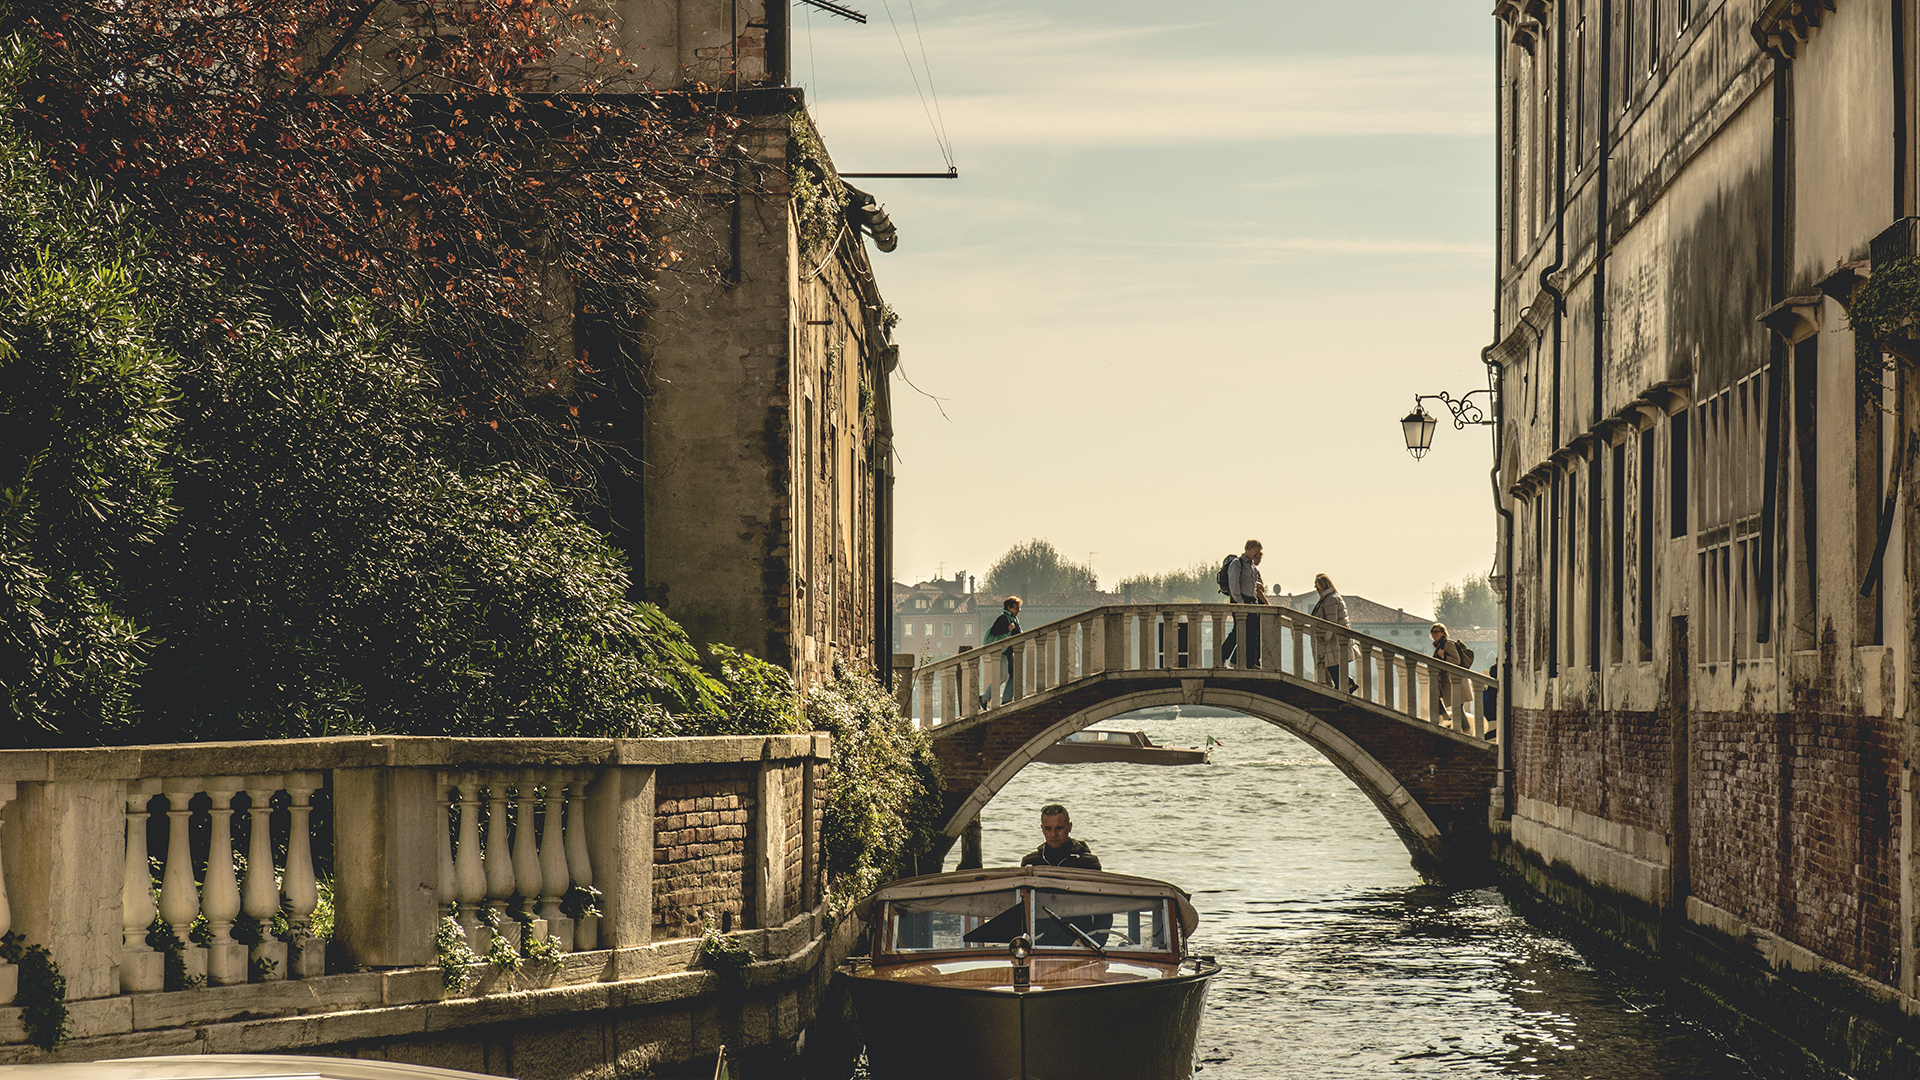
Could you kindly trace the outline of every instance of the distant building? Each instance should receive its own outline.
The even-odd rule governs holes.
[[[893,615],[892,641],[893,651],[916,654],[923,662],[941,659],[957,654],[963,647],[977,647],[999,611],[998,597],[987,608],[983,626],[975,594],[970,590],[966,572],[960,572],[951,579],[939,578],[909,586],[896,582],[892,586]]]

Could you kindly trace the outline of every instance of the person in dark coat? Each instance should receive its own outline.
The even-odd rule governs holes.
[[[1041,825],[1044,841],[1040,847],[1023,857],[1021,866],[1043,865],[1096,870],[1101,870],[1101,863],[1084,842],[1073,840],[1070,834],[1072,825],[1067,809],[1062,805],[1055,803],[1044,806],[1041,811]]]
[[[991,626],[983,640],[983,647],[1023,632],[1017,619],[1023,603],[1019,596],[1009,596],[1003,602],[1003,611]],[[1005,706],[1011,698],[1013,686],[1012,649],[1008,647],[1002,650],[1000,665],[1002,674],[1002,684],[998,703]],[[992,694],[990,688],[980,695],[980,704],[983,709],[989,705]]]

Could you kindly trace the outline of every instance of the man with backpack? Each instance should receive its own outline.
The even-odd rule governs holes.
[[[1258,566],[1263,554],[1262,544],[1257,540],[1250,539],[1246,543],[1243,554],[1226,558],[1216,579],[1221,591],[1226,594],[1230,603],[1266,605],[1267,601],[1264,585]],[[1244,620],[1248,631],[1245,639],[1247,663],[1239,666],[1257,666],[1260,661],[1260,644],[1258,620]],[[1220,661],[1223,666],[1234,659],[1243,619],[1236,618],[1234,627],[1220,647]]]

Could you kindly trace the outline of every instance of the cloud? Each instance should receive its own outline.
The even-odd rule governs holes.
[[[1088,30],[1042,19],[962,19],[934,27],[925,34],[927,55],[942,60],[933,72],[939,116],[959,149],[1037,144],[1084,147],[1235,143],[1318,136],[1484,135],[1492,131],[1486,103],[1487,63],[1484,57],[1451,55],[1241,55],[1183,52],[1170,40],[1187,27],[1167,26]],[[879,34],[837,44],[820,109],[837,142],[862,142],[864,132],[923,130],[934,95],[923,98],[905,72],[899,42],[883,27]],[[889,50],[896,78],[837,85],[835,72],[886,70]],[[906,50],[918,67],[920,52],[909,31]]]

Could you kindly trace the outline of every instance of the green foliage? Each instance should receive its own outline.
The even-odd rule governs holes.
[[[1436,600],[1435,619],[1447,625],[1453,634],[1472,627],[1493,628],[1499,623],[1499,598],[1487,575],[1471,575],[1457,583],[1450,583],[1441,587]]]
[[[1073,594],[1097,590],[1098,581],[1091,565],[1074,563],[1062,556],[1050,542],[1039,538],[1012,547],[989,568],[983,583],[984,591],[999,594]]]
[[[896,700],[866,671],[836,663],[833,680],[810,690],[805,699],[805,719],[812,730],[826,731],[832,736],[833,762],[825,793],[821,842],[837,908],[841,910],[886,881],[913,873],[916,859],[930,849],[940,806],[940,782],[930,741],[901,714]]]
[[[796,163],[789,176],[795,202],[797,223],[804,251],[810,259],[820,260],[846,223],[845,212],[850,198],[833,168],[811,120],[803,109],[792,113],[790,158]]]
[[[1216,584],[1219,562],[1201,562],[1186,568],[1158,574],[1139,574],[1122,579],[1119,589],[1135,603],[1196,603],[1225,601]]]
[[[715,645],[708,650],[715,664],[720,695],[715,710],[707,714],[683,719],[679,733],[690,735],[738,735],[798,733],[807,730],[800,718],[798,695],[790,675],[786,670],[727,646]]]
[[[496,933],[490,939],[486,961],[504,971],[511,971],[517,969],[523,959],[507,938]]]
[[[453,916],[445,916],[437,923],[435,938],[437,963],[441,970],[444,990],[455,994],[464,993],[473,983],[472,965],[480,963],[481,959],[469,946],[464,929]]]
[[[361,308],[313,304],[302,321],[318,330],[295,333],[234,301],[220,322],[231,331],[194,342],[200,360],[183,382],[182,463],[175,469],[179,521],[162,542],[149,579],[149,618],[165,639],[142,697],[154,729],[177,738],[247,738],[373,732],[510,735],[630,735],[658,727],[662,708],[696,712],[711,703],[683,638],[663,617],[628,602],[626,569],[606,539],[572,514],[563,496],[530,471],[507,465],[464,470],[444,454],[447,431],[418,365]]]
[[[725,989],[738,990],[745,987],[745,969],[753,962],[753,955],[738,939],[721,933],[716,926],[705,925],[699,949],[699,965],[714,972]]]
[[[553,938],[549,937],[537,939],[525,939],[524,950],[527,958],[531,963],[549,966],[555,966],[562,962],[567,954]]]
[[[171,925],[163,918],[156,916],[150,925],[145,940],[147,945],[162,953],[164,988],[169,991],[196,989],[206,986],[206,976],[188,976],[185,963],[185,945],[174,932]]]
[[[1920,361],[1920,352],[1916,352],[1916,328],[1920,328],[1920,256],[1907,256],[1873,267],[1872,275],[1855,291],[1848,312],[1849,322],[1856,335],[1857,415],[1862,421],[1877,415],[1883,407],[1882,389],[1890,363]]]
[[[583,885],[575,883],[563,897],[560,904],[563,915],[575,920],[592,917],[599,917],[604,914],[599,905],[603,895],[600,890],[590,885]]]
[[[265,956],[250,958],[248,967],[249,973],[249,981],[254,982],[270,981],[276,978],[279,968],[279,962]]]
[[[170,426],[169,383],[175,361],[150,332],[142,297],[144,251],[121,213],[92,189],[72,197],[53,189],[32,149],[0,124],[0,412],[7,420],[0,428],[0,720],[15,732],[14,745],[59,745],[61,730],[79,726],[98,738],[125,728],[132,718],[131,689],[144,664],[146,646],[123,601],[118,572],[169,524],[165,445]]]
[[[21,1021],[29,1043],[44,1050],[50,1050],[67,1037],[70,1031],[66,1000],[67,982],[47,948],[41,945],[27,945],[18,932],[10,932],[0,938],[0,959],[19,966],[17,993],[13,1004],[21,1010]]]

